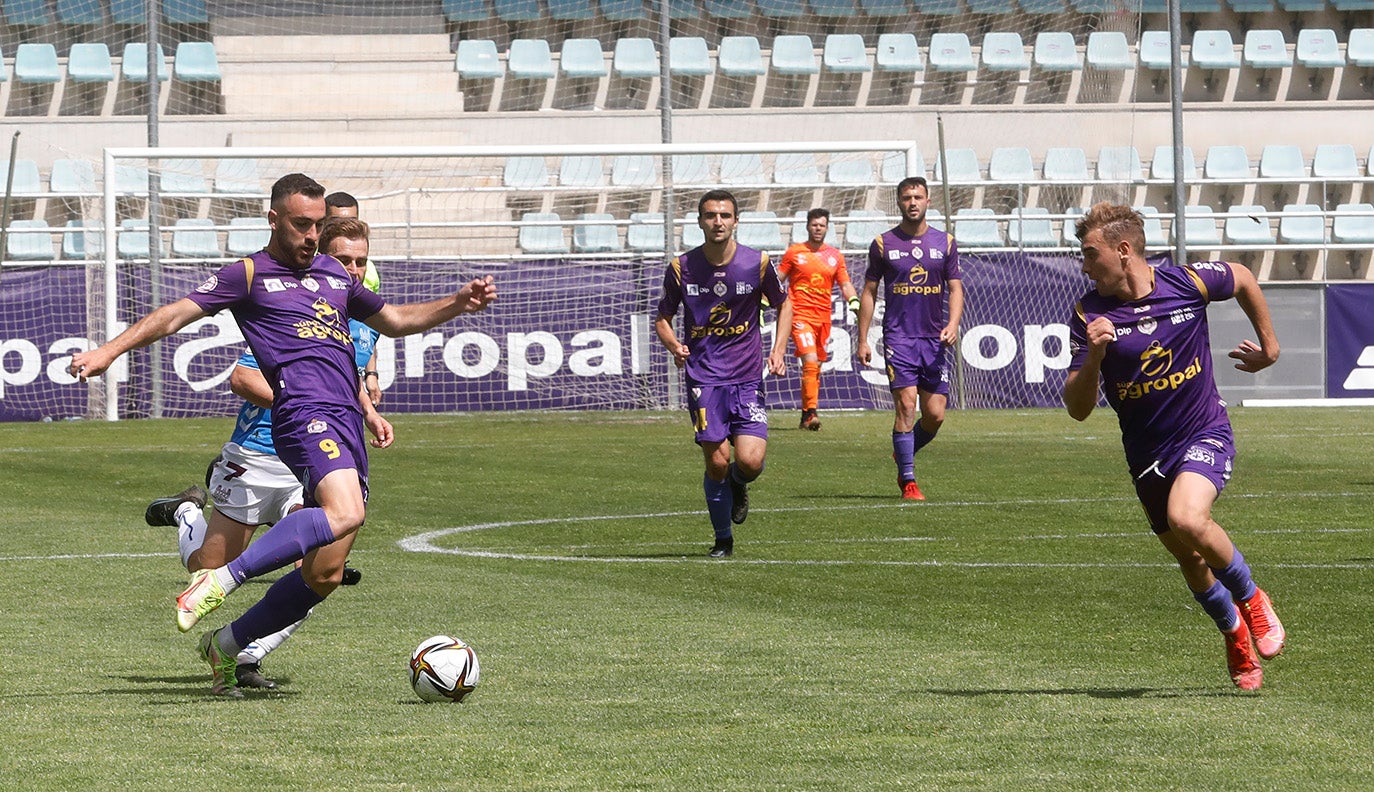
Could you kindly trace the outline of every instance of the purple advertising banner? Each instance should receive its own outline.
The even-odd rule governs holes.
[[[1374,398],[1374,310],[1374,284],[1332,284],[1325,289],[1326,321],[1326,397],[1331,398]]]
[[[383,296],[397,303],[443,297],[477,274],[494,274],[501,295],[491,309],[408,338],[379,340],[377,361],[386,412],[441,412],[517,409],[615,409],[664,408],[674,401],[675,371],[652,330],[664,263],[548,260],[477,266],[463,263],[383,262]],[[1072,256],[1001,254],[962,257],[966,301],[954,402],[963,407],[1057,406],[1068,358],[1066,321],[1073,303],[1088,285]],[[98,399],[88,398],[104,384],[77,385],[65,370],[71,352],[88,347],[87,292],[99,288],[83,268],[48,267],[6,270],[0,297],[0,421],[99,417]],[[154,393],[160,394],[161,416],[233,415],[240,401],[229,392],[228,377],[245,344],[231,315],[225,312],[196,322],[152,348],[131,352],[107,373],[119,382],[119,413],[123,418],[154,415]],[[862,371],[854,359],[855,327],[847,308],[837,299],[829,357],[822,380],[821,407],[891,407],[880,359]],[[120,270],[117,331],[157,306],[146,266]],[[158,302],[169,302],[192,291],[214,268],[167,266],[159,279]],[[787,376],[765,381],[769,406],[796,408],[800,389],[799,367],[791,359]],[[852,277],[862,286],[863,257],[855,257]],[[771,343],[772,312],[768,313],[765,343]]]

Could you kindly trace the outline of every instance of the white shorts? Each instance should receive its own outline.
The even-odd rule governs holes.
[[[231,519],[247,525],[259,525],[275,523],[287,514],[292,507],[303,503],[303,487],[278,456],[244,448],[234,443],[225,443],[220,458],[213,465],[209,482],[209,489],[215,509]]]

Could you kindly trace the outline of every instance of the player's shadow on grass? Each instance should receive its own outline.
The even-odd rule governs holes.
[[[899,505],[903,503],[897,492],[869,493],[842,493],[826,492],[824,493],[804,493],[787,495],[790,499],[824,501],[828,503],[850,501],[856,502],[877,501],[884,501]]]
[[[928,689],[927,693],[952,697],[971,698],[990,696],[1080,696],[1101,699],[1154,699],[1216,697],[1232,695],[1235,691],[1213,688],[1150,688],[1144,687],[1122,688],[1082,688],[1067,687],[1063,688],[991,689]]]
[[[109,694],[117,694],[146,695],[154,689],[160,693],[215,700],[222,699],[229,700],[228,697],[216,696],[209,693],[210,681],[206,675],[152,676],[138,675],[128,675],[119,678],[139,687],[124,689],[108,689],[102,692]],[[273,698],[296,695],[297,691],[283,690],[282,686],[290,683],[290,677],[277,676],[278,687],[271,690],[245,689],[245,698],[249,700],[256,698]]]

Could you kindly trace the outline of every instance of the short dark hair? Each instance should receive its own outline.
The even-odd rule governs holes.
[[[326,207],[341,208],[357,208],[359,204],[356,198],[347,192],[340,191],[336,191],[325,196],[325,201]]]
[[[925,190],[929,197],[929,189],[927,181],[924,176],[909,176],[900,181],[896,188],[896,196],[899,201],[902,193],[902,192],[911,187],[918,186]]]
[[[698,216],[702,213],[705,203],[712,201],[728,201],[732,206],[732,210],[734,214],[738,215],[738,202],[734,195],[728,191],[721,189],[714,189],[706,192],[699,201],[698,206]]]
[[[335,217],[325,221],[319,236],[318,245],[318,251],[325,254],[331,242],[337,238],[345,238],[355,240],[369,241],[370,229],[367,223],[356,218],[349,218]]]
[[[324,195],[326,189],[313,179],[301,173],[290,173],[280,178],[273,184],[270,201],[272,206],[277,205],[291,195],[299,194],[311,198],[318,198]]]
[[[805,217],[808,224],[813,220],[819,218],[825,218],[828,222],[830,218],[830,213],[827,209],[818,207],[810,209]]]

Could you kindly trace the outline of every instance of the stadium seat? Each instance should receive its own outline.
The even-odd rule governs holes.
[[[1080,248],[1081,244],[1075,233],[1077,220],[1087,213],[1085,208],[1078,206],[1064,208],[1062,213],[1068,216],[1063,221],[1061,231],[1061,244],[1067,247]],[[1157,210],[1147,207],[1141,210],[1142,214],[1147,210],[1157,214]],[[1148,243],[1148,218],[1146,218],[1147,234],[1147,245]]]
[[[442,0],[442,11],[445,19],[450,22],[476,22],[488,20],[494,15],[487,0]]]
[[[631,213],[630,218],[630,223],[626,233],[626,246],[630,251],[648,253],[664,251],[663,213]]]
[[[777,215],[771,211],[742,211],[739,215],[739,223],[736,238],[739,243],[756,249],[771,251],[785,248],[781,225],[777,221]]]
[[[1171,68],[1171,46],[1168,30],[1148,30],[1142,32],[1139,40],[1137,56],[1141,67],[1147,69],[1168,72]],[[1186,68],[1189,63],[1189,56],[1187,52],[1181,52],[1181,65]]]
[[[1073,34],[1066,31],[1042,31],[1035,36],[1033,64],[1039,69],[1047,71],[1074,71],[1080,69],[1081,65]]]
[[[521,223],[518,233],[518,245],[525,254],[551,254],[568,253],[569,249],[560,216],[550,212],[526,212],[522,214]]]
[[[226,236],[226,252],[235,256],[246,256],[264,248],[270,240],[271,231],[266,218],[248,217],[234,217],[229,220],[229,229]]]
[[[596,5],[586,0],[547,0],[547,6],[550,18],[556,21],[582,21],[595,19],[596,13]]]
[[[780,185],[815,185],[821,183],[821,172],[814,155],[810,153],[779,153],[776,158],[773,173],[773,183]]]
[[[697,154],[674,154],[671,160],[672,175],[675,185],[687,185],[700,186],[713,184],[714,180],[710,161],[705,155]]]
[[[1238,245],[1265,245],[1274,244],[1275,240],[1269,219],[1263,215],[1267,211],[1264,206],[1248,205],[1234,205],[1228,208],[1224,224],[1223,239],[1225,244]],[[1191,233],[1188,240],[1191,242]]]
[[[1298,34],[1295,55],[1298,63],[1310,68],[1333,69],[1345,65],[1345,57],[1342,53],[1334,29],[1301,29]]]
[[[856,13],[855,0],[809,0],[809,6],[813,14],[823,19],[831,20],[838,19],[852,19]]]
[[[1162,145],[1155,148],[1151,161],[1150,174],[1151,179],[1166,180],[1172,180],[1174,173],[1173,148],[1167,145]],[[1198,172],[1195,157],[1191,147],[1185,146],[1182,152],[1184,180],[1191,180],[1197,178]]]
[[[78,219],[71,219],[66,222],[66,229],[63,233],[61,245],[61,258],[65,260],[83,260],[87,258],[97,258],[101,256],[103,251],[103,238],[96,228],[85,228],[85,221]]]
[[[872,67],[869,62],[862,35],[856,34],[829,34],[825,39],[822,59],[824,68],[827,72],[838,73],[859,73],[871,71]]]
[[[55,84],[61,81],[62,75],[59,65],[55,47],[49,43],[20,43],[17,48],[14,60],[14,75],[16,80],[22,83],[37,84]]]
[[[55,7],[57,19],[61,24],[69,26],[85,26],[101,24],[104,20],[103,4],[98,0],[57,0]]]
[[[1052,147],[1047,150],[1043,165],[1043,176],[1047,181],[1088,183],[1091,179],[1087,164],[1086,154],[1083,149],[1075,147]]]
[[[1016,9],[1013,3],[1005,2],[1005,0],[964,0],[967,4],[969,12],[974,14],[991,15],[1004,15],[1014,13]]]
[[[145,0],[109,0],[109,6],[112,21],[116,24],[125,25],[143,25],[146,21],[146,7]]]
[[[819,67],[810,37],[806,35],[780,35],[775,37],[771,54],[771,65],[774,72],[785,75],[809,75],[819,73]]]
[[[1312,176],[1317,178],[1340,179],[1356,179],[1359,175],[1355,149],[1351,144],[1320,144],[1316,147],[1312,167]]]
[[[1238,13],[1259,13],[1272,11],[1274,7],[1274,0],[1226,0],[1228,6],[1234,11]]]
[[[798,0],[755,0],[755,5],[760,16],[766,19],[800,19],[807,14],[803,3]]]
[[[50,24],[53,20],[48,10],[48,3],[44,0],[4,0],[3,9],[6,24],[13,26],[41,26]]]
[[[507,159],[503,169],[503,185],[508,188],[519,189],[532,189],[544,187],[550,184],[551,176],[543,157],[535,156],[512,156]]]
[[[176,24],[205,24],[210,22],[206,0],[162,0],[162,14],[164,21]]]
[[[121,79],[136,83],[142,83],[148,81],[147,56],[148,51],[146,43],[127,43],[123,49],[121,61]],[[169,81],[171,74],[163,48],[159,44],[157,55],[158,66],[157,71],[157,78],[159,82]]]
[[[989,160],[988,175],[991,181],[1012,184],[1026,184],[1036,179],[1031,154],[1026,147],[1001,147],[994,149]]]
[[[86,197],[98,194],[99,190],[97,183],[94,166],[91,161],[61,158],[54,160],[50,173],[50,186],[53,193],[61,196]]]
[[[130,218],[121,221],[117,237],[116,250],[118,258],[125,259],[150,259],[149,233],[149,224],[147,220]],[[159,235],[159,247],[160,253],[166,255],[165,244]]]
[[[908,17],[912,13],[905,0],[859,0],[859,5],[866,17],[878,19],[886,17]]]
[[[213,42],[181,42],[176,47],[174,61],[174,75],[177,80],[188,82],[220,82],[222,78]]]
[[[1284,69],[1292,64],[1292,56],[1288,51],[1282,31],[1271,29],[1248,30],[1245,37],[1243,51],[1243,58],[1245,65],[1258,69]]]
[[[1023,41],[1019,33],[1007,31],[996,31],[985,34],[980,50],[980,58],[982,66],[990,71],[1005,71],[1018,72],[1030,68],[1030,62],[1026,54]]]
[[[12,221],[7,232],[5,258],[18,261],[50,261],[57,258],[52,236],[46,221],[38,219],[23,219]]]
[[[894,72],[921,72],[924,67],[920,50],[914,35],[909,33],[885,33],[878,36],[875,58],[875,63],[877,71]]]
[[[1307,177],[1306,168],[1301,149],[1295,145],[1270,144],[1263,146],[1257,174],[1262,178],[1280,178],[1292,180],[1299,180]]]
[[[493,0],[493,6],[496,16],[504,22],[529,22],[538,21],[543,17],[538,0]]]
[[[959,0],[913,0],[915,6],[918,13],[922,14],[951,16],[964,14],[965,10]]]
[[[968,36],[963,33],[943,32],[932,34],[929,49],[929,62],[932,68],[940,72],[974,72],[977,68],[977,63],[974,58]]]
[[[608,253],[622,250],[614,216],[606,213],[586,213],[579,215],[578,220],[593,223],[588,225],[578,224],[573,226],[573,251],[580,253]]]
[[[1374,0],[1331,0],[1331,5],[1338,11],[1365,11],[1374,10]]]
[[[708,18],[715,19],[748,19],[753,15],[754,10],[749,2],[737,0],[703,0],[703,11]],[[658,249],[662,250],[661,243]]]
[[[592,38],[577,38],[564,40],[560,54],[559,68],[563,75],[573,78],[597,78],[607,75],[607,69],[604,55],[599,40]]]
[[[896,151],[887,152],[883,157],[880,172],[881,181],[886,184],[895,184],[910,175],[926,176],[928,172],[924,158],[920,151],[916,150],[914,156],[914,161],[911,165],[915,172],[908,171],[908,152]]]
[[[14,172],[11,195],[19,197],[36,197],[44,192],[41,182],[40,174],[36,161],[27,159],[17,159],[14,163]],[[3,195],[3,189],[5,181],[8,177],[10,161],[0,161],[0,195]]]
[[[1357,28],[1350,31],[1347,40],[1346,57],[1351,65],[1363,68],[1374,68],[1374,28]]]
[[[1049,210],[1041,207],[1016,208],[1011,212],[1014,216],[1007,224],[1008,240],[1011,245],[1018,247],[1054,247],[1058,245],[1053,228],[1053,222],[1048,218]]]
[[[1065,13],[1067,10],[1066,0],[1020,0],[1019,4],[1022,10],[1028,14],[1048,15]]]
[[[1300,11],[1324,11],[1327,5],[1327,0],[1278,0],[1279,6],[1285,11],[1291,12]]]
[[[1251,177],[1249,161],[1244,147],[1237,145],[1215,145],[1208,148],[1203,166],[1205,178],[1211,180],[1243,180]]]
[[[832,159],[828,167],[826,181],[833,185],[860,186],[871,186],[874,181],[874,170],[872,162],[866,158],[844,158],[842,159]]]
[[[617,39],[612,60],[614,73],[620,77],[638,79],[659,77],[660,67],[657,52],[654,47],[653,39],[637,37]],[[565,58],[567,51],[565,46]]]
[[[978,184],[984,181],[981,172],[981,167],[975,150],[970,148],[946,149],[944,159],[948,162],[949,178],[945,178],[941,158],[937,155],[935,159],[935,180],[941,182],[947,181],[950,185],[971,184]]]
[[[671,74],[678,76],[705,76],[714,73],[714,68],[705,39],[700,37],[672,37],[669,42],[669,69]]]
[[[1138,150],[1133,146],[1104,146],[1099,149],[1096,174],[1099,180],[1122,182],[1138,182],[1144,179],[1143,165]]]
[[[1127,71],[1133,68],[1135,63],[1131,55],[1128,41],[1124,33],[1117,31],[1094,31],[1088,35],[1086,50],[1086,61],[1088,66],[1102,71]]]
[[[767,70],[763,60],[761,48],[758,39],[752,36],[726,36],[721,40],[718,56],[719,69],[723,74],[743,77],[764,75]]]
[[[1367,203],[1350,203],[1337,205],[1338,214],[1333,218],[1331,235],[1333,243],[1344,244],[1374,245],[1374,205]],[[1358,213],[1343,215],[1338,213]]]
[[[680,239],[681,248],[685,250],[694,248],[703,244],[705,240],[704,233],[698,223],[697,213],[693,212],[684,217],[679,227],[681,228]]]
[[[668,0],[669,16],[671,20],[690,19],[698,19],[701,15],[701,9],[697,0]]]
[[[511,76],[518,79],[539,80],[553,80],[557,75],[548,41],[541,39],[516,39],[511,42],[508,54],[507,64]]]
[[[172,253],[174,257],[204,259],[221,257],[217,233],[213,228],[213,220],[190,218],[180,218],[175,222],[172,234]]]
[[[893,227],[883,212],[871,210],[854,210],[849,214],[850,219],[846,224],[843,237],[845,247],[851,249],[862,249],[867,250],[876,237]]]
[[[1217,13],[1222,10],[1222,5],[1221,0],[1180,0],[1180,10],[1184,13],[1194,13],[1198,14]]]
[[[658,183],[659,171],[655,157],[648,155],[617,155],[612,159],[611,174],[611,185],[615,187],[650,187]]]
[[[159,167],[160,190],[165,193],[181,193],[195,195],[209,195],[210,188],[204,173],[203,162],[199,159],[176,158],[163,161]]]
[[[1217,246],[1223,244],[1222,237],[1218,229],[1214,212],[1209,206],[1186,206],[1184,212],[1184,220],[1182,224],[1186,244],[1191,247]],[[1170,244],[1176,243],[1180,224],[1176,218],[1171,227]]]
[[[961,208],[954,212],[954,236],[960,248],[1003,247],[1005,244],[998,221],[991,217],[996,214],[992,209],[980,208]]]
[[[1225,70],[1241,67],[1241,57],[1236,53],[1233,40],[1228,30],[1196,30],[1192,39],[1190,54],[1192,64],[1201,69]]]
[[[222,195],[236,195],[254,197],[261,197],[264,193],[258,171],[258,163],[255,159],[243,158],[222,159],[217,162],[213,188],[214,193]]]
[[[766,180],[761,155],[754,153],[733,153],[722,156],[720,170],[720,180],[722,184],[736,186],[761,186]]]
[[[1169,241],[1163,229],[1162,222],[1157,209],[1149,206],[1139,208],[1143,220],[1147,248],[1154,247],[1168,247]],[[1073,224],[1069,223],[1069,233],[1071,237],[1073,233]],[[1077,244],[1076,237],[1074,244]]]
[[[604,19],[614,22],[635,21],[649,18],[642,0],[600,0],[599,4],[601,13]]]
[[[563,157],[559,169],[558,182],[560,186],[584,189],[602,187],[605,183],[604,163],[600,155],[576,155]]]
[[[67,79],[74,82],[82,83],[113,82],[115,74],[108,48],[104,43],[81,42],[73,44],[69,52],[67,68]]]
[[[500,58],[495,41],[485,39],[465,39],[458,42],[455,60],[455,67],[461,79],[495,79],[505,76],[505,64]]]
[[[1278,241],[1284,244],[1307,246],[1319,246],[1326,243],[1326,226],[1321,207],[1314,204],[1286,204],[1279,222]]]

